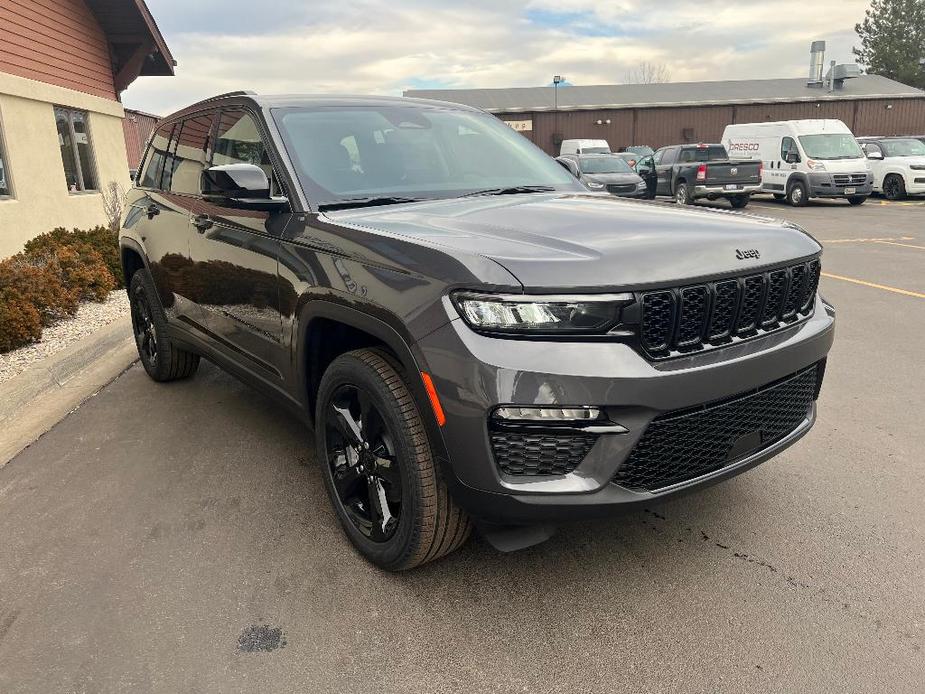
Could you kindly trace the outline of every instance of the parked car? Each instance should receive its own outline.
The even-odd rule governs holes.
[[[650,194],[673,196],[678,204],[689,205],[702,198],[713,200],[725,197],[735,209],[744,208],[749,202],[750,194],[759,190],[761,178],[761,162],[750,160],[731,160],[721,144],[697,144],[693,145],[676,145],[664,147],[637,163],[636,170],[647,183]]]
[[[556,159],[591,190],[604,191],[622,197],[648,197],[646,184],[642,179],[627,163],[623,158],[612,154],[591,154],[587,155],[565,155]]]
[[[343,531],[363,557],[388,570],[406,569],[437,558],[462,546],[474,524],[498,548],[510,550],[544,540],[555,522],[639,508],[742,472],[789,447],[812,428],[826,357],[834,336],[834,309],[817,294],[822,246],[795,225],[771,220],[627,204],[590,192],[542,151],[493,116],[456,104],[386,97],[266,96],[237,92],[202,101],[163,119],[154,133],[129,198],[120,244],[135,339],[143,368],[155,382],[192,377],[203,357],[276,398],[314,428],[315,459]]]
[[[754,159],[764,162],[761,190],[794,206],[805,206],[810,198],[843,198],[853,205],[861,205],[872,192],[873,178],[871,169],[850,130],[842,121],[831,119],[813,119],[729,125],[725,128],[722,141],[731,156]]]
[[[883,137],[879,138],[857,138],[869,162],[873,173],[873,191],[881,193],[889,200],[900,200],[909,195],[925,194],[925,142],[914,138]]]
[[[560,149],[560,155],[573,154],[607,154],[611,153],[610,146],[606,140],[596,139],[566,139],[561,142]]]

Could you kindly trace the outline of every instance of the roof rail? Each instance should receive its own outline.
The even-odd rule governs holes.
[[[257,92],[250,90],[238,90],[224,93],[209,97],[194,103],[184,108],[185,109],[197,106],[220,99],[225,98],[248,95],[249,96],[255,96]]]

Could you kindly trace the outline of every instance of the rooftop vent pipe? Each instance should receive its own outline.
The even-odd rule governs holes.
[[[811,46],[810,63],[808,80],[807,85],[813,87],[821,87],[823,83],[824,57],[826,48],[826,41],[814,41]]]

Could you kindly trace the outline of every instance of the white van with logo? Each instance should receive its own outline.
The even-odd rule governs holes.
[[[560,155],[573,154],[610,154],[611,150],[609,144],[606,140],[596,139],[566,139],[561,142],[560,149]]]
[[[861,205],[872,192],[873,178],[870,165],[850,129],[841,120],[827,119],[816,119],[729,125],[725,129],[722,140],[731,158],[745,158],[758,159],[763,162],[761,191],[775,194],[775,198],[789,202],[792,206],[804,206],[810,198],[843,198],[853,205]]]

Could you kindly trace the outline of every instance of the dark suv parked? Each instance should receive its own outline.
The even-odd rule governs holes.
[[[763,219],[647,206],[587,190],[551,158],[497,119],[477,110],[447,103],[392,98],[268,97],[235,92],[198,103],[163,120],[153,135],[129,202],[120,241],[136,339],[144,368],[156,382],[189,377],[203,356],[289,404],[315,427],[317,455],[336,512],[350,540],[366,558],[387,569],[409,568],[452,551],[465,541],[474,522],[496,546],[511,549],[546,538],[550,523],[633,508],[737,474],[778,453],[810,430],[834,325],[834,310],[817,295],[821,247],[800,228]]]

